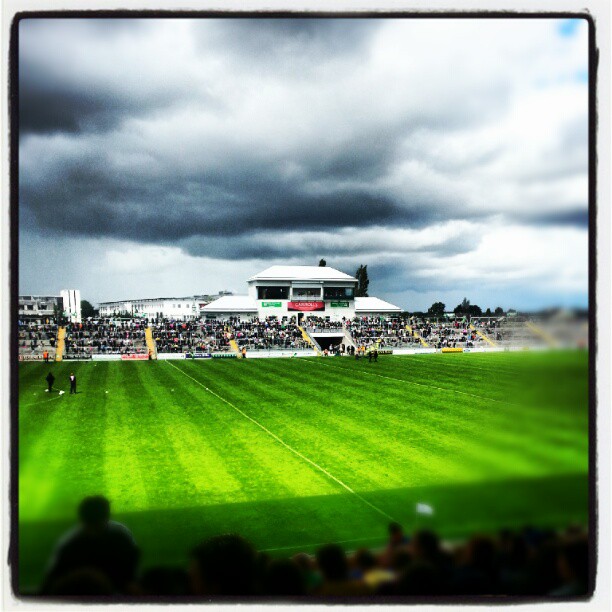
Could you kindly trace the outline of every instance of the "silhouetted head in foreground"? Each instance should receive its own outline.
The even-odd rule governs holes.
[[[330,544],[319,549],[316,554],[317,563],[321,572],[326,580],[331,581],[343,581],[347,579],[348,575],[348,565],[344,549],[336,544]]]
[[[103,496],[97,495],[84,498],[80,504],[78,512],[79,518],[84,527],[90,530],[95,531],[103,529],[108,523],[110,519],[110,501]]]
[[[256,567],[256,554],[251,544],[241,536],[235,535],[222,535],[208,539],[193,550],[191,555],[192,559],[190,570],[191,585],[193,593],[197,595],[225,595],[236,596],[253,594],[254,590]]]
[[[275,559],[269,563],[265,578],[265,593],[274,596],[297,596],[306,594],[304,578],[300,569],[296,563],[288,559]]]

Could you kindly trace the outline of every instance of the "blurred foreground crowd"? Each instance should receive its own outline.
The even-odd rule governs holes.
[[[39,594],[46,596],[126,596],[131,597],[162,596],[281,598],[325,598],[373,596],[508,596],[577,598],[586,595],[588,587],[589,561],[588,536],[581,527],[572,527],[562,532],[530,528],[517,531],[503,530],[493,537],[476,535],[458,544],[444,543],[433,530],[419,530],[408,536],[397,522],[389,524],[387,544],[380,550],[362,549],[349,553],[337,543],[323,546],[313,555],[299,553],[287,558],[274,557],[256,550],[249,541],[238,535],[218,535],[197,544],[185,558],[184,566],[159,565],[139,571],[140,550],[127,526],[110,519],[110,504],[104,497],[95,496],[83,499],[79,508],[79,524],[61,538],[55,549]]]

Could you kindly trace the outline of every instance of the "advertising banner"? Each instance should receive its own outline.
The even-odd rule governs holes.
[[[237,358],[237,355],[234,353],[212,353],[211,356],[213,358]]]
[[[333,308],[348,308],[349,306],[349,302],[347,301],[334,301],[329,304]]]
[[[65,360],[91,360],[92,358],[92,354],[80,354],[78,355],[64,355],[62,359]]]
[[[282,303],[278,301],[271,301],[273,302],[268,301],[264,301],[261,305],[263,307],[271,307],[280,308],[282,305]]]
[[[464,349],[462,348],[455,348],[445,347],[447,348],[442,348],[441,351],[443,353],[462,353]]]
[[[296,302],[291,300],[288,304],[288,311],[325,311],[325,303],[322,301],[302,301]]]
[[[148,360],[149,356],[146,354],[122,354],[121,356],[121,360]]]
[[[158,353],[157,355],[157,359],[160,360],[184,360],[185,358],[185,354],[183,353]]]
[[[121,360],[121,355],[117,354],[94,354],[91,358],[95,361],[117,361]]]
[[[205,353],[198,352],[194,353],[189,353],[185,354],[185,358],[199,359],[202,358],[211,358],[212,355],[209,353]]]

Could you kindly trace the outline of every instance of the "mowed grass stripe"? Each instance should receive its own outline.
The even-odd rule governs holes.
[[[486,444],[484,451],[489,447],[519,451],[518,462],[528,464],[527,457],[537,458],[545,465],[550,464],[550,458],[555,456],[555,448],[546,448],[546,444],[535,444],[531,446],[521,445],[521,440],[534,427],[533,433],[539,441],[543,434],[532,425],[532,420],[546,419],[547,415],[531,409],[523,421],[516,407],[509,407],[505,410],[496,409],[492,410],[485,404],[476,410],[471,404],[479,404],[476,400],[468,402],[446,404],[442,412],[434,405],[430,411],[422,403],[427,400],[420,393],[414,400],[419,406],[417,421],[422,424],[430,419],[436,419],[438,426],[454,432],[457,438],[462,438],[469,434],[470,441],[476,432],[470,431],[463,431],[470,412],[474,413],[474,422],[478,424],[477,439],[482,439]],[[364,410],[366,419],[371,419],[380,413],[384,414],[384,419],[389,422],[403,405],[401,396],[389,402],[392,406],[392,410],[384,411],[385,406],[374,402],[366,406],[362,400],[353,404],[355,411]],[[586,440],[563,428],[553,429],[560,437],[566,440],[570,446],[572,442],[577,446],[576,451],[582,453],[585,447]],[[348,380],[336,380],[343,390],[343,396],[348,394],[346,390],[359,384],[354,378],[352,382]],[[387,382],[381,389],[379,395],[388,400],[393,386]],[[434,455],[439,450],[429,445],[428,455]],[[325,379],[319,376],[317,389],[325,385]],[[550,423],[549,428],[544,430],[544,440],[549,435]],[[361,422],[361,417],[356,417],[355,422]],[[396,433],[392,423],[387,424]],[[511,432],[516,433],[516,439],[512,438]],[[323,412],[320,418],[325,418],[327,413]],[[380,431],[380,427],[374,426],[375,431]],[[334,398],[334,393],[330,391],[330,397]],[[416,415],[410,414],[411,419]],[[477,448],[475,455],[479,452]],[[443,443],[448,444],[448,440]]]
[[[365,404],[368,382],[343,380],[337,376],[330,377],[320,376],[315,385],[304,382],[295,382],[292,376],[287,377],[281,365],[262,365],[258,362],[253,368],[267,370],[267,380],[260,381],[261,372],[250,372],[245,378],[249,396],[258,398],[257,405],[268,405],[272,408],[259,410],[259,418],[299,446],[308,445],[326,465],[333,465],[335,471],[359,485],[361,491],[380,487],[401,486],[412,483],[415,474],[426,479],[448,468],[447,447],[428,435],[422,458],[416,445],[406,443],[403,433],[414,439],[423,438],[429,432],[426,427],[413,428],[413,423],[421,411],[410,410],[410,421],[381,405]],[[390,400],[384,388],[385,402],[392,402],[398,411],[406,400],[405,392]],[[291,405],[283,401],[289,390],[301,399],[296,412]],[[339,387],[343,389],[340,402],[337,391]],[[253,386],[257,378],[258,386]]]
[[[442,387],[417,381],[397,378],[390,375],[360,370],[361,374],[375,377],[416,386],[436,391],[447,392],[496,403],[509,404],[508,400],[491,397],[487,397],[477,394],[467,392],[457,388],[447,387]],[[322,367],[332,368],[344,370],[348,369],[343,366],[328,363],[324,363],[318,359],[304,358],[302,361],[311,365],[316,365]]]
[[[444,481],[491,477],[491,467],[498,467],[498,475],[533,474],[536,469],[547,474],[550,470],[551,449],[521,446],[520,439],[501,433],[488,435],[490,439],[473,444],[475,431],[465,431],[465,415],[455,417],[458,424],[454,429],[447,412],[438,421],[439,427],[447,427],[451,433],[445,436],[422,422],[439,410],[434,405],[431,410],[421,405],[416,418],[412,413],[412,421],[401,422],[395,414],[401,405],[402,397],[392,401],[393,409],[388,411],[383,408],[363,405],[362,389],[367,383],[320,376],[315,385],[302,388],[292,372],[287,372],[278,361],[271,360],[264,365],[260,359],[249,364],[245,362],[224,370],[223,385],[237,393],[238,387],[244,397],[258,399],[248,404],[249,410],[256,411],[258,418],[296,446],[309,445],[318,458],[340,475],[354,482],[355,475],[369,474],[370,482],[358,484],[360,490],[373,488],[414,484],[414,473],[425,482],[436,482],[436,476],[443,476]],[[343,389],[342,398],[346,401],[353,392],[358,397],[336,407],[333,399],[339,386]],[[296,413],[291,404],[289,391],[301,401]],[[208,384],[220,384],[216,373],[206,377]],[[208,365],[200,364],[200,372],[211,374]],[[386,429],[394,432],[392,438],[380,435]],[[383,395],[388,399],[390,385],[385,385]],[[414,397],[415,404],[424,402],[421,397]],[[409,440],[401,435],[403,430],[409,432]],[[451,453],[462,461],[451,461]],[[420,444],[413,444],[415,437],[421,439]],[[344,404],[345,415],[341,411]]]
[[[333,401],[341,381],[323,378],[319,379],[317,385],[309,385],[296,381],[291,374],[283,371],[282,364],[275,360],[275,366],[253,361],[249,364],[244,363],[233,368],[226,368],[223,377],[224,393],[237,395],[239,391],[245,405],[262,423],[271,428],[294,446],[309,449],[322,465],[332,466],[351,482],[367,473],[375,479],[359,487],[367,489],[380,486],[389,486],[389,482],[379,475],[381,465],[392,465],[400,456],[407,457],[406,449],[394,453],[391,447],[393,440],[381,435],[380,426],[387,429],[392,425],[388,422],[359,424],[359,416],[353,412],[353,403],[364,399],[360,388],[352,389],[343,387],[342,397],[344,404]],[[212,374],[206,365],[201,365],[197,373],[208,384],[218,386],[221,382],[216,373]],[[440,460],[436,455],[437,448],[429,448],[433,463]]]
[[[401,371],[380,369],[380,362],[375,364],[355,363],[342,359],[334,359],[334,363],[324,362],[319,359],[303,358],[304,362],[315,365],[321,368],[326,367],[336,370],[343,370],[349,372],[353,375],[360,374],[366,377],[400,383],[408,386],[421,387],[421,394],[428,392],[438,397],[442,406],[452,406],[451,399],[458,405],[470,404],[468,398],[479,401],[488,408],[488,402],[502,406],[510,406],[515,410],[519,410],[525,413],[531,421],[540,420],[548,427],[552,425],[570,425],[575,423],[575,414],[570,413],[566,410],[560,410],[556,407],[545,413],[540,406],[523,404],[507,400],[512,396],[512,392],[516,393],[520,391],[519,382],[512,391],[507,391],[503,396],[505,399],[494,397],[490,387],[485,387],[485,391],[492,396],[465,392],[455,388],[458,383],[454,376],[451,381],[443,378],[439,379],[447,386],[432,385],[428,382],[434,378],[436,371],[432,370],[429,378],[424,378],[425,372],[419,372],[407,371],[414,378],[410,379],[401,376],[406,374],[406,370]],[[583,417],[587,418],[589,412],[583,411]],[[394,367],[388,363],[382,367]],[[406,359],[399,357],[402,361]]]
[[[299,457],[324,474],[344,489],[359,499],[374,511],[388,519],[393,521],[393,518],[380,508],[376,506],[361,496],[345,483],[318,464],[310,459],[302,453],[289,445],[274,433],[227,400],[223,398],[215,392],[183,370],[175,365],[170,361],[166,362],[172,367],[180,371],[207,391],[220,399],[270,436],[292,453]]]
[[[224,461],[230,474],[240,485],[241,495],[225,496],[224,501],[234,501],[260,499],[288,498],[304,495],[337,493],[336,488],[323,476],[317,473],[297,458],[287,456],[286,452],[241,416],[233,411],[229,411],[226,404],[214,395],[205,393],[203,398],[202,387],[186,383],[185,373],[180,369],[174,369],[159,363],[159,375],[168,380],[172,380],[176,388],[186,387],[189,397],[183,404],[191,419],[209,438],[222,462]],[[217,493],[223,495],[224,483],[220,480]]]
[[[44,514],[51,519],[63,516],[68,512],[73,515],[80,496],[73,491],[87,488],[85,484],[95,480],[99,474],[101,455],[99,449],[90,446],[91,437],[99,436],[101,421],[84,409],[89,405],[86,392],[71,396],[67,393],[56,402],[20,409],[19,439],[20,497],[20,516],[27,520]],[[53,371],[60,388],[73,370],[78,379],[88,385],[96,375],[86,364],[59,364]],[[64,472],[70,473],[70,479],[59,479],[56,475]],[[35,374],[40,375],[46,372],[46,368],[37,367]],[[37,379],[34,384],[39,384]]]

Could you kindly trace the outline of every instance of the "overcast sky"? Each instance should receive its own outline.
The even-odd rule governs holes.
[[[482,307],[532,309],[551,305],[586,306],[588,282],[588,51],[586,22],[548,19],[466,20],[250,20],[197,20],[24,20],[19,27],[20,193],[20,294],[58,294],[62,288],[77,288],[90,301],[213,293],[224,289],[245,294],[247,278],[273,264],[316,265],[322,256],[329,265],[352,274],[360,263],[369,265],[370,293],[410,310],[425,309],[440,299],[451,309],[465,297]]]

